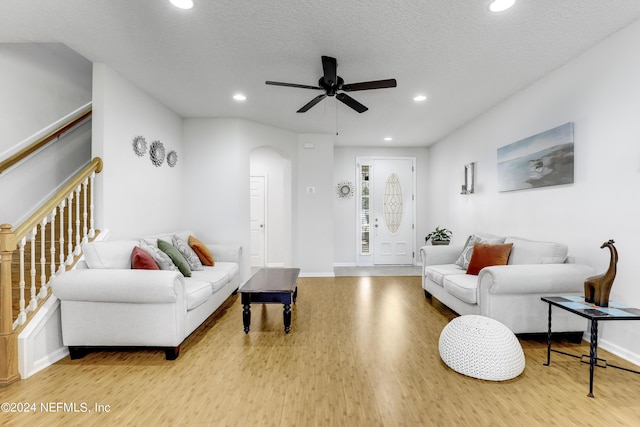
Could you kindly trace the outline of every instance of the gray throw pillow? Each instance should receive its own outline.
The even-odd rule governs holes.
[[[158,265],[161,270],[170,270],[175,271],[178,269],[169,256],[162,251],[158,248],[149,244],[144,240],[140,240],[140,248],[142,249],[150,255]]]
[[[199,258],[195,251],[191,248],[187,242],[174,236],[173,237],[173,244],[183,256],[189,265],[190,269],[193,271],[200,271],[204,270],[202,263]]]
[[[475,243],[481,242],[481,238],[475,235],[471,235],[467,240],[463,249],[459,257],[455,262],[455,264],[461,267],[466,270],[468,267],[472,256]]]

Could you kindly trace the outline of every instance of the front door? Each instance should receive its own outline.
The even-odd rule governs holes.
[[[402,158],[400,159],[373,159],[371,171],[372,178],[371,221],[373,236],[373,264],[378,265],[414,265],[414,242],[415,238],[414,213],[414,158]]]

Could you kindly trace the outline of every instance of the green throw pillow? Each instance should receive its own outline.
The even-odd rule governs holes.
[[[191,270],[188,263],[182,254],[174,246],[167,242],[161,239],[158,239],[157,244],[158,244],[158,248],[168,255],[179,270],[185,277],[191,277]]]

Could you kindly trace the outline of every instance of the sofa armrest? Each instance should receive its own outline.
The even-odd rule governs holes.
[[[425,245],[420,248],[420,253],[423,264],[423,266],[432,265],[452,264],[457,260],[463,250],[463,246],[439,245]]]
[[[184,280],[180,272],[164,270],[129,270],[107,269],[79,269],[66,272],[52,280],[51,285],[53,293],[57,298],[63,301],[82,301],[128,303],[173,303],[179,299],[184,301]]]
[[[208,244],[206,245],[213,255],[214,261],[227,262],[233,262],[240,263],[241,259],[242,251],[242,247],[240,244],[232,243],[228,243],[226,244]]]
[[[575,294],[584,290],[584,280],[588,277],[594,275],[595,271],[589,266],[577,264],[535,264],[531,265],[513,265],[485,267],[479,272],[478,285],[480,294],[550,294],[567,293]]]

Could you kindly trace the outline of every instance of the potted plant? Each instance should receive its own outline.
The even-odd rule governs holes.
[[[428,234],[425,239],[425,243],[431,239],[432,245],[448,245],[451,239],[452,233],[451,231],[445,228],[440,228],[438,225],[435,230]]]

